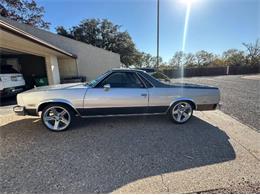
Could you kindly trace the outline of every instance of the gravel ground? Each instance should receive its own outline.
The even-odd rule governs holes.
[[[1,127],[1,152],[2,156],[1,165],[1,193],[62,193],[96,193],[101,192],[105,193],[110,192],[126,184],[139,179],[164,173],[208,165],[232,160],[236,157],[234,151],[228,140],[228,138],[224,132],[217,128],[197,118],[193,118],[187,125],[175,125],[165,117],[138,117],[122,118],[107,118],[99,119],[77,120],[73,130],[60,133],[54,133],[49,131],[42,127],[41,122],[36,118],[28,117],[21,120],[16,120]],[[190,160],[194,154],[199,158]]]
[[[198,192],[196,193],[209,194],[246,194],[250,193],[251,194],[255,194],[260,193],[260,183],[252,184],[247,182],[243,182],[238,185],[227,188],[211,190],[202,192]]]
[[[260,75],[248,76],[244,77],[243,75],[234,75],[230,76],[205,77],[184,78],[184,82],[193,83],[210,85],[219,87],[221,94],[221,100],[222,106],[220,109],[224,112],[236,118],[240,121],[252,127],[257,131],[260,132]],[[180,81],[180,79],[177,79],[173,82]]]

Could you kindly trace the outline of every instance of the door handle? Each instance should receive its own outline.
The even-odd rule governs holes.
[[[148,95],[146,93],[142,93],[141,96],[146,97]]]

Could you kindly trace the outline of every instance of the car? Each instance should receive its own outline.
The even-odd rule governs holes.
[[[186,123],[192,116],[194,110],[212,110],[216,108],[220,99],[220,92],[218,88],[214,87],[190,84],[166,84],[161,82],[144,71],[132,69],[112,69],[99,76],[94,80],[88,83],[70,84],[63,84],[51,86],[39,87],[24,92],[17,95],[17,101],[18,105],[14,107],[14,112],[20,115],[26,115],[41,116],[42,123],[50,130],[55,131],[63,131],[68,129],[76,116],[85,118],[92,117],[118,116],[141,115],[150,115],[161,114],[168,115],[172,121],[178,124]]]
[[[25,88],[25,81],[22,74],[21,74],[17,71],[10,65],[1,65],[0,72],[0,96],[1,98],[6,97],[14,96],[18,93],[23,91]]]

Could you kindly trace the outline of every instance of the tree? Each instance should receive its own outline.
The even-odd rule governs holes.
[[[114,52],[120,54],[121,62],[127,66],[127,67],[131,65],[136,65],[140,66],[141,55],[139,51],[137,50],[135,45],[131,37],[127,31],[121,32],[120,30],[120,26],[114,24],[110,21],[106,19],[101,20],[99,19],[86,19],[81,21],[79,25],[75,26],[68,30],[61,26],[57,27],[56,30],[58,34],[80,41],[84,42],[88,44]]]
[[[1,16],[9,18],[13,20],[27,24],[36,27],[45,29],[49,29],[50,23],[43,20],[44,15],[45,11],[44,12],[44,7],[40,6],[38,6],[36,2],[33,0],[0,0],[0,14]]]
[[[196,59],[194,54],[190,53],[186,54],[184,56],[184,65],[188,67],[193,67],[195,65],[195,61]]]
[[[70,34],[69,33],[63,26],[60,26],[56,27],[56,32],[59,34],[69,38],[73,39],[73,36]]]
[[[185,54],[181,51],[176,51],[178,52],[175,52],[174,56],[171,58],[169,63],[170,65],[175,67],[179,67],[183,65],[183,62]]]
[[[224,52],[223,53],[223,57],[225,64],[229,66],[232,65],[239,65],[244,64],[245,60],[245,53],[242,51],[240,51],[236,49],[230,49]]]
[[[250,63],[252,65],[260,65],[260,41],[258,38],[255,43],[243,43],[243,44],[246,48],[248,52],[247,59],[248,63]]]
[[[142,67],[151,67],[153,63],[153,56],[151,54],[142,52]]]
[[[223,60],[218,56],[217,58],[213,60],[211,64],[208,66],[215,67],[220,67],[227,66],[226,62]]]
[[[135,65],[138,67],[148,68],[155,67],[157,63],[157,58],[156,56],[152,56],[152,55],[148,53],[143,52],[141,53],[140,54],[140,58],[138,59],[138,63]],[[161,66],[162,62],[162,57],[159,57],[159,63]]]
[[[152,58],[153,58],[151,54],[143,52],[139,54],[141,55],[140,56],[139,60],[137,64],[138,67],[151,67],[152,65]]]
[[[153,56],[151,59],[151,62],[150,67],[157,67],[157,56]],[[159,67],[161,65],[163,61],[162,59],[163,58],[159,56]]]
[[[204,50],[202,50],[197,52],[196,52],[195,56],[196,62],[198,66],[207,66],[214,61],[215,57],[214,54],[208,52]]]

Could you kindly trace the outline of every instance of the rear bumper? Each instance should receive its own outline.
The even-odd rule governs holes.
[[[13,107],[13,112],[14,110],[15,114],[22,116],[28,115],[33,116],[38,116],[38,112],[37,114],[36,109],[27,109],[23,106],[20,106],[18,105]]]
[[[204,111],[211,110],[215,110],[218,106],[218,104],[203,104],[201,105],[197,105],[197,109],[195,110]]]

